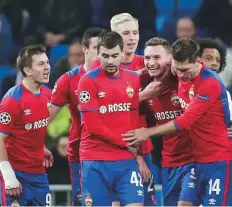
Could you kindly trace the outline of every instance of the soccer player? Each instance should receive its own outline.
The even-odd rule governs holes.
[[[80,138],[80,127],[81,123],[80,118],[80,114],[78,110],[78,97],[77,88],[80,78],[89,70],[91,62],[97,58],[97,43],[98,37],[104,30],[100,28],[90,28],[85,31],[82,39],[83,49],[85,56],[85,64],[75,68],[61,76],[57,81],[54,87],[52,96],[51,101],[51,107],[50,118],[49,122],[51,122],[53,119],[65,104],[68,104],[72,122],[70,128],[69,141],[67,149],[68,153],[68,158],[70,169],[72,189],[72,195],[73,203],[76,207],[81,205],[81,199],[80,176],[80,160],[79,156]]]
[[[2,206],[24,206],[28,205],[39,206],[51,205],[51,199],[48,180],[45,173],[44,160],[45,155],[44,146],[46,131],[46,127],[48,123],[49,115],[49,105],[51,94],[49,90],[41,85],[47,84],[49,80],[50,66],[45,47],[41,45],[33,45],[23,48],[20,52],[17,59],[17,64],[21,71],[24,77],[22,83],[10,89],[5,95],[0,105],[0,145],[1,195],[0,201]],[[45,165],[49,165],[49,160],[46,159]]]
[[[123,134],[124,140],[128,142],[132,145],[153,135],[166,135],[185,130],[189,130],[190,137],[192,141],[195,161],[197,162],[196,169],[197,185],[192,187],[197,187],[201,197],[200,202],[203,205],[217,206],[224,205],[232,205],[232,181],[231,177],[232,167],[232,143],[227,134],[227,128],[230,124],[229,110],[226,90],[218,75],[211,70],[203,66],[200,61],[199,54],[200,47],[194,40],[188,39],[179,39],[171,46],[172,65],[178,76],[179,81],[178,88],[178,94],[181,106],[185,112],[181,117],[162,125],[146,129],[140,129]]]
[[[162,180],[164,204],[166,206],[191,206],[195,204],[196,200],[196,194],[195,189],[189,184],[195,185],[195,171],[194,157],[192,147],[191,140],[187,131],[184,131],[163,137],[162,160]],[[147,100],[146,103],[155,118],[155,123],[152,125],[158,124],[158,125],[166,123],[171,120],[173,120],[181,115],[183,111],[180,105],[177,92],[178,88],[178,83],[176,77],[172,76],[171,71],[171,67],[170,46],[167,40],[160,38],[152,38],[145,44],[144,57],[144,62],[145,66],[148,71],[152,81],[159,81],[168,69],[169,75],[162,80],[162,84],[168,85],[169,89],[169,92],[159,97]]]
[[[122,205],[143,206],[144,194],[142,180],[134,155],[137,155],[137,146],[127,148],[126,143],[121,140],[121,133],[125,132],[130,129],[134,129],[139,126],[139,90],[140,86],[138,74],[132,71],[120,69],[120,63],[122,55],[123,41],[120,35],[115,32],[106,32],[99,42],[97,48],[101,66],[85,74],[80,80],[78,89],[80,108],[83,123],[82,127],[81,136],[80,156],[82,168],[82,206],[90,202],[95,206],[110,206],[112,203],[112,195],[116,195]]]
[[[201,60],[205,66],[213,70],[218,73],[219,73],[225,68],[226,64],[226,51],[220,43],[220,42],[217,41],[210,38],[204,38],[197,40],[197,41],[200,46],[200,54]],[[232,124],[232,105],[231,96],[229,92],[227,91],[228,100],[230,112],[230,118]]]

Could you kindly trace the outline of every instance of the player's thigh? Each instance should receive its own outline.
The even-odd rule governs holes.
[[[180,192],[178,205],[181,206],[198,205],[200,201],[199,201],[197,189],[197,178],[198,180],[196,173],[196,164],[194,163],[189,163],[180,167],[180,172],[179,172],[181,175],[180,180],[181,178],[181,188]]]
[[[108,170],[107,162],[103,161],[83,161],[81,162],[81,166],[82,196],[82,205],[85,206],[110,206],[112,205],[112,201],[111,194],[112,193],[111,176],[110,172]]]
[[[154,183],[154,178],[153,174],[151,174],[151,176],[148,181],[149,182],[145,182],[143,183],[144,189],[144,206],[152,206],[156,204],[155,190]],[[150,171],[152,173],[152,158],[150,154],[150,153],[144,155],[144,159],[146,163],[146,164]]]
[[[139,204],[143,205],[144,199],[144,190],[141,175],[140,175],[137,163],[135,159],[131,159],[127,160],[119,161],[120,163],[120,171],[118,171],[118,175],[116,179],[115,191],[119,200],[121,205],[126,205],[135,204],[139,205]]]
[[[181,189],[181,187],[180,176],[176,173],[177,169],[172,167],[163,167],[162,170],[162,186],[163,196],[164,206],[177,206]]]
[[[231,177],[232,169],[231,165],[232,165],[231,161],[222,161],[218,162],[210,163],[208,166],[207,176],[207,180],[205,188],[205,195],[203,195],[202,201],[202,205],[215,206],[231,206],[232,204],[232,181]]]
[[[72,188],[72,199],[74,206],[80,206],[81,204],[81,193],[80,176],[80,162],[69,162],[70,171],[70,175]]]
[[[52,199],[49,186],[47,174],[45,173],[43,174],[35,175],[30,187],[33,194],[33,198],[32,203],[34,206],[51,206],[52,204]]]

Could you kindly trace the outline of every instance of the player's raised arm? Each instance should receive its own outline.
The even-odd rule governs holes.
[[[116,143],[114,136],[108,128],[104,126],[100,112],[100,110],[104,110],[104,108],[101,108],[98,101],[96,87],[94,86],[94,82],[92,78],[90,78],[87,73],[81,79],[79,83],[78,89],[79,99],[79,109],[81,113],[82,119],[82,121],[84,121],[87,128],[90,133],[96,136],[100,139],[102,139],[108,142],[113,145],[123,148],[126,148],[126,143],[122,141],[117,141]]]
[[[0,170],[4,180],[5,184],[5,188],[7,192],[7,194],[15,196],[19,196],[22,190],[19,181],[18,181],[10,163],[8,160],[7,152],[5,144],[5,141],[10,134],[16,119],[20,110],[19,109],[19,104],[17,100],[10,98],[4,98],[1,103],[0,108]]]

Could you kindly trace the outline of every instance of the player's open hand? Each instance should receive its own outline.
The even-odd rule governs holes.
[[[44,148],[44,163],[43,163],[46,168],[52,167],[53,165],[54,160],[53,157],[52,153],[46,148]]]
[[[148,131],[148,129],[146,128],[142,128],[138,129],[129,131],[124,134],[122,134],[123,140],[124,141],[128,142],[128,145],[126,146],[131,146],[136,144],[149,138]]]
[[[158,81],[154,81],[150,83],[149,82],[149,86],[148,84],[147,86],[143,91],[143,92],[145,95],[147,99],[156,98],[162,95],[167,93],[169,90],[168,86],[163,84],[163,83],[159,81],[157,82]]]
[[[9,185],[5,187],[6,191],[6,194],[12,196],[19,197],[22,192],[22,186],[20,182],[19,184],[19,182],[16,178],[16,180],[11,182],[11,186]],[[7,183],[6,180],[5,183]],[[12,184],[13,183],[15,184]]]

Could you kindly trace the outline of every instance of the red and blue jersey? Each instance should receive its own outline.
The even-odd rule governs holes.
[[[10,89],[6,94],[2,100],[0,106],[0,132],[9,135],[6,139],[5,143],[8,155],[8,159],[11,164],[13,169],[27,173],[38,174],[45,172],[45,169],[43,165],[44,155],[44,147],[46,131],[46,127],[48,123],[49,115],[49,110],[51,94],[50,90],[44,87],[40,88],[40,94],[34,94],[23,86],[23,83]]]
[[[175,120],[175,125],[178,130],[189,130],[192,141],[195,158],[196,162],[204,163],[229,160],[232,160],[232,140],[230,140],[227,133],[227,129],[230,125],[230,118],[228,102],[226,90],[222,82],[217,74],[208,68],[202,67],[199,75],[191,81],[186,82],[180,79],[178,89],[178,94],[181,106],[184,111],[183,115]]]
[[[192,144],[188,131],[184,131],[182,132],[178,132],[174,134],[163,136],[162,159],[162,167],[172,167],[181,166],[187,163],[194,162],[194,157],[193,153]],[[155,122],[159,125],[164,124],[182,115],[183,111],[180,105],[177,91],[178,89],[178,83],[174,81],[170,81],[168,84],[169,88],[169,92],[159,97],[145,101],[147,106],[153,114],[155,118]]]
[[[78,90],[80,111],[82,115],[82,124],[81,137],[80,156],[81,160],[106,160],[110,161],[130,159],[134,157],[133,155],[126,150],[126,142],[123,141],[121,134],[133,129],[139,128],[139,90],[140,86],[138,73],[128,70],[120,69],[119,73],[117,77],[110,77],[106,75],[102,68],[97,68],[85,74],[80,80]]]
[[[80,128],[81,124],[80,117],[80,113],[78,109],[78,92],[77,94],[78,84],[80,79],[85,73],[83,66],[79,66],[64,74],[59,78],[55,84],[53,92],[51,99],[51,103],[56,106],[61,107],[68,103],[68,107],[71,115],[71,123],[69,133],[69,140],[67,149],[68,155],[68,159],[69,161],[74,162],[79,161],[79,157],[80,135]]]

